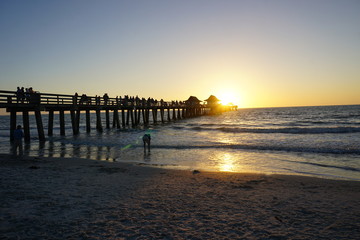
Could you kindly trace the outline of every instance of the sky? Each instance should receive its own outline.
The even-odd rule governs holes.
[[[184,0],[180,1],[168,0],[52,0],[1,0],[0,5],[0,90],[16,90],[16,86],[31,87],[38,91],[47,93],[101,95],[107,93],[112,97],[126,95],[169,100],[185,100],[190,96],[196,96],[203,101],[211,95],[227,99],[242,107],[270,107],[360,104],[360,1],[356,0],[247,0]]]

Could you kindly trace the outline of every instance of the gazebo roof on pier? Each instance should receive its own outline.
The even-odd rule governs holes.
[[[212,103],[221,101],[216,97],[217,96],[212,95],[207,99],[203,101],[207,101],[208,103],[211,102]]]
[[[186,99],[186,102],[196,103],[200,103],[201,102],[198,98],[194,96],[190,96],[187,101]]]

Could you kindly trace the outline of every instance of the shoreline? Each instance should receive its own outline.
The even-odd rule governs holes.
[[[339,180],[293,175],[271,175],[252,173],[214,172],[177,170],[125,163],[73,158],[25,157],[21,159],[10,158],[10,155],[0,154],[0,195],[2,199],[0,215],[0,237],[7,239],[25,238],[76,239],[84,238],[99,239],[232,239],[240,238],[249,239],[297,239],[301,238],[312,239],[360,239],[360,181]]]
[[[22,155],[24,159],[74,159],[81,159],[85,160],[111,164],[128,164],[136,166],[146,167],[153,168],[157,168],[169,170],[189,171],[198,170],[204,172],[226,173],[241,174],[269,175],[290,176],[296,176],[312,178],[319,179],[325,179],[339,181],[349,181],[360,182],[360,178],[353,178],[349,176],[332,175],[328,174],[323,174],[311,172],[302,172],[293,170],[292,172],[287,172],[281,173],[261,171],[245,171],[241,172],[235,171],[221,171],[214,169],[197,167],[183,166],[171,164],[161,163],[152,163],[148,160],[144,160],[142,159],[138,161],[131,160],[129,161],[119,161],[114,158],[100,158],[102,159],[89,158],[82,156],[58,156],[26,155]],[[13,158],[12,154],[6,153],[0,153],[0,159],[5,158]]]

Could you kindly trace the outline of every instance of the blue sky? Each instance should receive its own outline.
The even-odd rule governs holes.
[[[3,90],[15,90],[17,86],[32,87],[41,92],[54,93],[100,95],[106,92],[111,96],[122,95],[136,95],[168,100],[183,100],[193,95],[205,100],[211,93],[220,96],[231,95],[236,103],[244,107],[355,104],[360,104],[360,1],[353,0],[334,1],[330,0],[278,1],[214,1],[210,0],[182,1],[87,1],[83,0],[65,1],[5,1],[0,1],[0,83]]]

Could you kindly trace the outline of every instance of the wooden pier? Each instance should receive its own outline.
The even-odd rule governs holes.
[[[196,117],[211,114],[213,110],[209,106],[202,104],[198,101],[192,101],[196,97],[191,97],[186,101],[175,101],[169,102],[139,99],[127,98],[122,99],[116,98],[107,98],[95,96],[96,97],[59,94],[41,93],[33,93],[26,96],[20,96],[14,91],[6,91],[0,90],[0,108],[6,108],[6,111],[10,113],[10,140],[13,141],[13,133],[16,127],[18,113],[22,114],[23,119],[24,141],[30,142],[30,126],[29,113],[34,113],[36,121],[38,137],[41,142],[46,140],[43,122],[41,112],[48,112],[47,136],[53,136],[54,117],[55,113],[58,113],[60,124],[60,135],[65,135],[65,112],[69,112],[71,117],[72,131],[74,135],[79,134],[79,129],[81,112],[85,113],[86,123],[86,131],[90,132],[92,128],[91,124],[90,113],[95,111],[96,115],[96,130],[102,132],[103,128],[101,115],[105,112],[105,128],[110,128],[110,114],[112,114],[112,127],[115,128],[135,127],[141,124],[146,126],[150,124],[151,117],[154,124],[158,124],[158,114],[160,114],[160,119],[161,123],[169,122],[175,120]],[[237,106],[228,106],[220,108],[224,111],[236,110]]]

